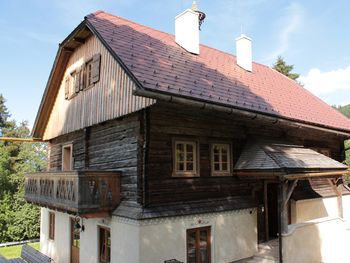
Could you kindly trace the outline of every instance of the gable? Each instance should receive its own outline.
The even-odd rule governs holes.
[[[60,84],[44,133],[43,139],[48,140],[58,136],[64,134],[90,126],[134,112],[153,104],[155,101],[152,99],[134,96],[132,92],[136,87],[135,83],[104,46],[97,37],[93,35],[86,40],[84,44],[76,48],[71,54],[64,71]],[[84,89],[75,94],[72,98],[68,99],[65,93],[66,79],[71,77],[72,72],[80,68],[96,54],[101,54],[99,81],[90,87]]]

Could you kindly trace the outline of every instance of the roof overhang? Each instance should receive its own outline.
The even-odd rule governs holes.
[[[223,112],[230,114],[237,114],[245,116],[248,118],[256,120],[263,120],[275,124],[284,124],[291,127],[299,128],[301,127],[319,130],[325,132],[334,134],[348,138],[350,138],[350,131],[344,130],[334,129],[336,128],[316,124],[314,123],[302,122],[299,120],[289,119],[281,116],[264,114],[259,112],[250,111],[243,109],[222,105],[212,102],[201,100],[191,98],[183,96],[176,96],[172,94],[163,93],[159,91],[142,88],[137,88],[139,89],[134,90],[133,95],[140,96],[150,98],[162,101],[170,102],[199,108],[204,109],[208,109],[215,110]]]
[[[240,177],[246,177],[254,179],[269,179],[294,180],[316,178],[330,178],[339,177],[350,173],[350,171],[347,166],[314,150],[306,148],[302,146],[283,143],[260,141],[253,141],[246,144],[235,166],[234,174]]]
[[[43,135],[57,96],[64,73],[70,57],[74,50],[83,44],[87,38],[89,38],[92,34],[91,30],[87,27],[85,21],[83,21],[77,26],[59,46],[47,83],[39,108],[34,124],[32,132],[33,139],[34,138],[42,139]]]

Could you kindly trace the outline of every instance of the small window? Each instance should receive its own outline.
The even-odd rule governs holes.
[[[55,238],[55,213],[53,212],[49,212],[49,239],[54,240]]]
[[[204,228],[199,228],[191,229],[187,230],[187,263],[210,263],[211,261],[211,231],[210,227],[202,227]]]
[[[211,159],[212,175],[215,176],[226,176],[230,175],[230,165],[231,167],[230,160],[230,144],[212,144],[211,147]]]
[[[175,141],[175,151],[174,166],[175,176],[196,176],[197,174],[197,151],[196,142],[190,141]]]
[[[110,263],[111,247],[111,239],[110,230],[106,228],[102,228],[101,226],[99,233],[99,262],[102,263]]]
[[[73,164],[72,149],[72,145],[64,145],[62,148],[62,171],[69,171],[73,170]]]

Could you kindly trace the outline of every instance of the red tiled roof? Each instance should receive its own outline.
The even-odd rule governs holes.
[[[232,55],[204,45],[200,45],[200,55],[194,55],[187,52],[175,43],[174,36],[101,11],[99,11],[85,17],[106,43],[117,55],[145,89],[195,99],[275,116],[332,128],[338,130],[350,131],[350,121],[344,116],[292,80],[265,65],[254,63],[252,72],[247,71],[236,65],[236,57]]]

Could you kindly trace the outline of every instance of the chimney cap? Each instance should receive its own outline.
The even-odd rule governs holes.
[[[244,34],[241,34],[240,36],[236,38],[236,41],[242,39],[246,39],[252,41],[252,38],[249,37]]]

